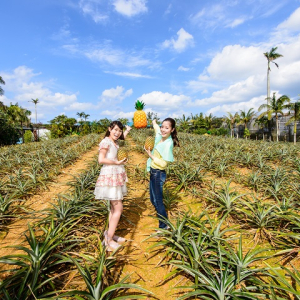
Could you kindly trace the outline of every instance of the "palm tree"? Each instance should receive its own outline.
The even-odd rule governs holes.
[[[37,97],[36,99],[32,99],[28,102],[30,102],[34,103],[35,107],[35,124],[37,135],[37,140],[39,140],[39,131],[37,129],[37,104],[39,103],[39,99]]]
[[[270,62],[274,63],[277,67],[278,68],[279,68],[278,64],[273,61],[278,58],[284,56],[276,52],[277,48],[278,47],[274,47],[269,51],[271,52],[267,52],[263,53],[265,57],[266,57],[268,62],[267,77],[267,104],[270,105],[270,77],[269,73],[271,69],[270,66]]]
[[[242,111],[243,110],[240,110],[241,114],[240,112],[240,124],[243,124],[245,128],[245,132],[246,131],[248,122],[250,122],[253,116],[255,116],[256,113],[253,110],[253,108],[249,109],[247,113],[246,110]],[[249,135],[249,130],[248,133]],[[247,135],[246,138],[247,140]]]
[[[227,112],[227,116],[224,116],[223,120],[225,121],[230,128],[231,136],[232,139],[233,135],[233,127],[236,122],[239,118],[237,117],[239,117],[237,113],[234,114],[234,115],[229,112]]]
[[[28,102],[31,102],[35,104],[35,123],[37,127],[37,104],[39,103],[39,99],[37,97],[36,99],[32,99]]]
[[[0,84],[5,85],[5,82],[1,76],[0,77]],[[0,96],[4,94],[4,91],[0,85]]]
[[[284,95],[276,99],[275,94],[276,94],[274,91],[270,104],[263,104],[259,107],[258,111],[260,111],[264,109],[268,109],[262,113],[258,116],[258,120],[264,116],[268,115],[268,120],[270,120],[273,113],[275,114],[276,122],[276,130],[277,142],[279,139],[279,129],[278,118],[278,114],[283,114],[283,110],[289,108],[289,104],[285,103],[290,103],[290,99],[288,96]]]
[[[83,117],[85,121],[86,123],[86,121],[90,115],[88,114],[86,114],[84,113]]]
[[[240,112],[240,120],[243,125],[244,123],[245,128],[247,128],[247,125],[250,120],[251,122],[251,120],[256,114],[253,109],[254,108],[250,108],[247,113],[246,110],[242,111],[243,110],[240,110],[241,114]]]
[[[84,112],[80,112],[80,114],[78,111],[76,115],[79,116],[81,122],[82,120],[83,116],[84,118],[85,113]]]
[[[268,122],[268,119],[265,115],[263,118],[262,116],[259,120],[258,117],[255,121],[255,125],[256,123],[261,130],[262,128],[263,140],[265,140],[264,132],[264,128],[267,126]]]
[[[300,102],[298,101],[294,103],[290,103],[288,106],[291,111],[293,111],[293,115],[286,124],[287,125],[288,125],[293,122],[294,122],[294,131],[293,129],[294,137],[294,144],[296,144],[297,128],[297,121],[300,122]]]
[[[190,117],[186,117],[184,113],[183,116],[183,117],[178,119],[180,128],[184,131],[187,131],[190,125]]]
[[[215,118],[212,114],[211,112],[209,115],[204,117],[204,121],[205,127],[207,130],[210,130],[212,126],[212,124]]]

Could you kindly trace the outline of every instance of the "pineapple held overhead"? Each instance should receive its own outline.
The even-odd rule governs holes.
[[[155,138],[152,136],[148,136],[145,141],[145,146],[144,144],[145,149],[149,150],[147,149],[153,150],[155,142]]]
[[[134,127],[137,128],[143,128],[147,127],[147,118],[146,114],[143,110],[143,109],[145,105],[142,101],[137,100],[135,104],[135,108],[136,110],[134,113]]]

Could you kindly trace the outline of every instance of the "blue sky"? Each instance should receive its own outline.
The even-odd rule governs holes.
[[[120,117],[133,118],[135,100],[140,99],[146,103],[146,111],[156,112],[162,118],[201,113],[222,116],[229,112],[237,112],[242,109],[258,108],[261,103],[265,103],[267,62],[263,54],[273,47],[278,47],[277,52],[284,56],[276,60],[280,67],[271,64],[271,92],[276,92],[278,96],[286,94],[294,100],[299,98],[300,88],[300,0],[221,0],[217,1],[199,0],[65,0],[11,0],[2,2],[0,13],[1,37],[0,58],[0,74],[6,83],[1,101],[7,104],[16,102],[34,112],[34,105],[28,101],[39,97],[38,112],[38,121],[45,123],[61,113],[77,118],[76,113],[82,111],[90,115],[89,120],[97,120],[107,117],[112,120]]]

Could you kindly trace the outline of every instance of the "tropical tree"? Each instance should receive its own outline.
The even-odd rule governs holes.
[[[74,125],[76,124],[77,120],[74,118],[69,118],[65,115],[64,114],[56,117],[50,121],[51,125],[51,134],[53,138],[63,137],[73,132]]]
[[[209,115],[204,117],[204,124],[206,129],[208,130],[212,128],[212,125],[215,119],[215,117],[210,113]]]
[[[39,139],[39,133],[37,129],[37,104],[39,103],[39,99],[37,97],[36,99],[32,99],[28,102],[30,102],[34,103],[35,107],[35,124],[37,135],[37,139]]]
[[[190,126],[190,117],[186,117],[184,113],[181,119],[180,117],[178,120],[179,124],[179,125],[182,130],[186,132],[186,130],[187,132]]]
[[[276,134],[277,138],[276,139],[278,142],[279,138],[279,131],[278,114],[283,114],[283,110],[288,109],[289,107],[290,99],[287,95],[283,95],[277,99],[276,99],[275,95],[276,93],[274,91],[270,104],[263,104],[259,107],[258,111],[260,111],[264,109],[266,109],[266,111],[265,111],[258,116],[258,120],[264,116],[268,115],[268,120],[271,120],[272,114],[275,114],[276,122]]]
[[[240,110],[240,121],[243,125],[244,123],[245,128],[247,128],[247,125],[256,114],[253,109],[254,108],[250,108],[247,113],[246,110]]]
[[[265,140],[264,132],[264,128],[267,127],[268,121],[268,120],[267,116],[264,116],[259,119],[257,118],[255,121],[255,125],[256,123],[261,130],[262,128],[263,140]]]
[[[32,99],[28,102],[30,102],[34,103],[35,107],[35,123],[37,126],[37,104],[39,103],[39,99],[37,97],[36,99]]]
[[[289,107],[290,111],[293,111],[293,115],[286,124],[287,125],[288,125],[293,122],[294,124],[293,135],[294,133],[294,144],[296,144],[297,128],[297,122],[300,122],[300,98],[299,101],[298,101],[294,103],[290,103],[288,106],[288,109]]]
[[[0,84],[5,85],[5,82],[1,76],[0,77]],[[4,94],[4,91],[2,87],[0,85],[0,96]]]
[[[271,52],[267,52],[263,53],[264,55],[267,59],[268,64],[267,69],[267,104],[270,105],[270,73],[269,75],[270,69],[271,71],[270,64],[271,62],[275,64],[277,68],[279,68],[278,64],[275,62],[273,61],[276,60],[278,58],[284,56],[276,52],[277,48],[278,47],[274,47],[269,51]]]
[[[233,115],[233,114],[229,112],[227,112],[227,116],[224,116],[223,120],[225,121],[230,128],[231,138],[233,137],[233,129],[234,125],[237,121],[239,118],[238,112]]]
[[[91,115],[87,114],[84,113],[83,117],[85,121],[86,123],[86,121],[89,117]]]
[[[155,118],[158,124],[160,119],[157,115],[157,113],[151,112],[147,112],[147,121],[148,125],[152,125],[152,122]],[[122,124],[124,124],[123,121]]]
[[[247,138],[250,134],[249,129],[248,131],[247,125],[255,115],[256,114],[253,110],[253,108],[249,109],[247,113],[246,110],[240,110],[240,123],[244,125],[245,129],[245,133],[247,133],[243,135]]]

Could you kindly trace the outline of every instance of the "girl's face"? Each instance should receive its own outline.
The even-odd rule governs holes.
[[[174,128],[172,128],[171,123],[168,121],[164,121],[161,126],[161,129],[160,127],[162,137],[166,139],[167,138],[169,137],[174,130]]]
[[[109,128],[110,134],[110,138],[115,141],[118,140],[121,135],[123,131],[116,125],[115,125],[113,129]]]

